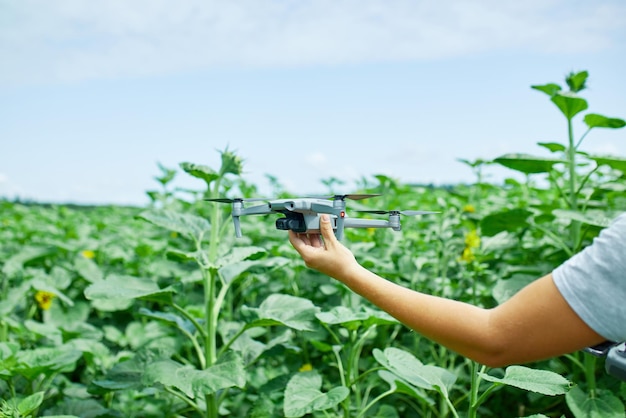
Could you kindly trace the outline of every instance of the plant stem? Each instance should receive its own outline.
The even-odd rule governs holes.
[[[569,145],[568,150],[569,185],[569,203],[571,211],[578,211],[578,205],[576,181],[576,147],[574,144],[574,138],[573,127],[571,118],[568,118],[568,141]],[[571,248],[576,253],[579,246],[581,225],[579,221],[574,220],[571,224],[570,236],[571,242]]]
[[[217,360],[216,347],[217,318],[218,314],[215,309],[217,271],[214,267],[209,270],[203,268],[202,270],[204,285],[204,295],[206,324],[205,355],[207,368],[214,365]],[[219,238],[219,227],[220,219],[218,206],[214,205],[211,211],[210,218],[211,229],[208,256],[210,264],[214,266],[217,258],[217,254]],[[205,394],[207,408],[206,413],[206,418],[217,418],[218,414],[218,405],[216,394]],[[215,183],[212,192],[209,185],[209,190],[212,197],[217,197],[220,187],[220,180],[219,178],[213,182]],[[197,242],[198,250],[201,250],[201,242]]]
[[[487,367],[483,365],[479,373],[477,370],[478,363],[472,360],[471,365],[471,381],[470,394],[468,416],[470,418],[476,418],[478,408],[480,404],[484,399],[484,397],[478,398],[478,392],[481,379],[479,374],[484,372]]]
[[[596,370],[596,357],[589,354],[585,354],[584,360],[585,370],[585,374],[587,385],[588,392],[591,398],[595,398],[596,392],[596,378],[595,374]]]

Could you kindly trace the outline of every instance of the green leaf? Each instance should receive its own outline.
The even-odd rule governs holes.
[[[594,396],[585,393],[579,387],[575,387],[566,394],[566,402],[570,410],[575,418],[624,418],[624,405],[619,398],[607,390],[597,389]]]
[[[111,275],[104,280],[92,284],[87,287],[84,292],[86,298],[93,301],[102,300],[129,300],[136,299],[149,300],[164,303],[171,303],[174,290],[171,288],[160,289],[158,285],[150,279],[140,278],[131,276]]]
[[[585,85],[589,74],[588,71],[581,71],[576,73],[572,72],[566,77],[566,82],[568,86],[572,92],[578,92],[583,90],[587,87]]]
[[[322,377],[315,371],[310,371],[296,374],[290,379],[285,390],[284,401],[284,411],[285,417],[301,417],[307,414],[317,411],[323,411],[334,407],[346,399],[349,394],[349,389],[343,386],[335,387],[325,393],[321,392],[322,382]]]
[[[548,83],[550,84],[540,85],[532,85],[531,88],[542,92],[552,97],[560,91],[563,89],[558,84],[552,83]]]
[[[574,116],[588,108],[588,105],[586,100],[578,96],[574,93],[570,92],[559,92],[551,98],[553,103],[557,106],[568,120],[571,120]]]
[[[216,265],[219,268],[240,262],[249,258],[254,255],[262,254],[267,252],[264,248],[253,246],[247,246],[243,247],[233,247],[225,254],[220,257],[220,259]]]
[[[204,235],[210,231],[211,227],[209,222],[204,218],[191,214],[178,212],[170,210],[163,209],[161,210],[143,211],[137,216],[156,225],[181,234],[198,241],[201,241]]]
[[[223,175],[230,173],[233,174],[238,175],[242,174],[243,170],[243,160],[233,152],[232,152],[227,149],[221,152],[221,156],[222,164],[220,170],[220,174]]]
[[[322,322],[329,325],[335,325],[340,324],[351,330],[356,329],[363,325],[367,328],[374,325],[381,325],[396,324],[399,322],[385,312],[371,309],[365,306],[354,309],[342,306],[332,307],[331,311],[316,313],[316,317]]]
[[[139,314],[171,324],[188,333],[192,334],[196,331],[195,327],[192,322],[187,319],[175,314],[171,313],[152,311],[148,309],[144,308],[139,308]]]
[[[408,352],[394,347],[390,347],[382,351],[378,349],[374,349],[373,354],[376,360],[384,367],[391,372],[411,385],[424,389],[435,389],[447,398],[448,395],[448,389],[456,379],[457,376],[442,368],[428,365],[424,365],[414,356]]]
[[[599,165],[604,165],[608,166],[613,169],[626,173],[626,159],[622,158],[614,157],[593,157],[592,155],[591,159],[595,161]]]
[[[432,405],[434,402],[424,391],[423,389],[417,388],[395,374],[387,370],[379,370],[378,373],[379,377],[389,384],[391,390],[411,396],[413,398],[423,400]]]
[[[102,271],[98,265],[92,260],[79,255],[74,261],[74,269],[79,275],[90,283],[94,283],[103,279],[104,275]]]
[[[190,366],[184,365],[168,359],[155,362],[148,365],[142,378],[143,386],[152,386],[158,383],[168,387],[174,387],[180,390],[189,398],[202,397],[207,394],[211,394],[223,389],[236,386],[243,387],[246,382],[246,374],[240,357],[230,352],[226,359],[204,370],[198,370]]]
[[[618,129],[626,126],[626,121],[616,118],[610,118],[602,115],[590,113],[585,115],[584,121],[590,129],[596,127],[603,128]]]
[[[31,380],[41,374],[48,375],[59,372],[70,372],[74,370],[76,366],[76,362],[81,358],[82,352],[63,346],[51,348],[46,347],[20,351],[15,356],[16,363],[13,369],[15,373],[22,375]]]
[[[311,331],[315,330],[313,322],[316,313],[320,310],[310,300],[303,298],[282,294],[272,294],[262,302],[259,308],[242,307],[247,312],[255,313],[259,319],[249,323],[249,327],[258,326],[268,326],[281,324],[300,331]]]
[[[523,366],[510,366],[506,369],[504,378],[498,378],[481,372],[480,375],[484,380],[499,384],[512,386],[529,391],[551,396],[560,395],[567,393],[571,386],[570,382],[559,374],[546,370],[531,369]]]
[[[187,162],[181,162],[180,165],[181,169],[192,176],[200,179],[205,181],[208,185],[212,182],[220,178],[219,174],[209,167],[205,165],[200,165]]]
[[[582,213],[569,210],[557,209],[552,211],[553,215],[562,220],[582,222],[581,223],[601,228],[609,226],[612,221],[612,218],[606,216],[605,212],[590,212]]]
[[[43,403],[45,391],[40,391],[28,396],[20,401],[17,406],[18,412],[24,416],[27,416],[37,409]]]
[[[53,252],[53,249],[48,247],[32,246],[23,246],[19,252],[6,259],[2,268],[2,273],[6,274],[9,277],[11,277],[23,269],[24,265],[28,262],[47,256]]]
[[[560,159],[554,159],[532,156],[532,155],[516,153],[510,153],[494,159],[494,162],[511,169],[527,174],[547,173],[550,172],[555,164],[559,164],[568,163],[564,160]]]
[[[509,299],[523,288],[538,278],[534,275],[516,274],[507,279],[499,279],[496,283],[492,290],[492,295],[499,305],[503,303]]]
[[[566,147],[565,145],[558,143],[550,142],[552,143],[543,143],[539,142],[538,145],[543,147],[554,153],[555,152],[565,152],[567,148]]]
[[[494,236],[503,231],[512,232],[529,225],[527,219],[533,214],[529,211],[524,209],[515,208],[517,209],[506,210],[490,214],[484,217],[480,222],[480,229],[482,234],[486,236]]]

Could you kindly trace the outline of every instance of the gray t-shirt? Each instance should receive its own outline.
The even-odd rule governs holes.
[[[626,213],[619,216],[594,239],[593,243],[564,263],[553,271],[553,279],[558,289],[571,307],[587,325],[600,335],[608,340],[617,342],[626,341]]]

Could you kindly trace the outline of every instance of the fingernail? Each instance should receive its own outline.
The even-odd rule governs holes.
[[[327,214],[322,214],[321,216],[321,220],[325,222],[328,222],[329,220],[329,218]]]

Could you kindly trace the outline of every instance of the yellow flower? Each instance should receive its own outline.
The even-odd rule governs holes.
[[[462,209],[463,212],[468,213],[475,213],[476,209],[475,209],[474,205],[470,204],[466,204]]]
[[[460,258],[463,262],[470,263],[475,260],[475,256],[471,248],[467,247],[465,247]]]
[[[86,258],[89,259],[93,259],[95,256],[95,252],[91,250],[83,250],[82,252],[81,250],[81,255]]]
[[[53,298],[54,300],[55,294],[52,293],[47,291],[40,290],[38,291],[37,291],[34,298],[41,309],[46,310],[48,310],[51,306],[52,302]]]
[[[305,363],[307,364],[303,364],[299,370],[299,372],[303,372],[312,371],[313,369],[312,365],[309,363]]]
[[[465,242],[466,248],[478,248],[480,245],[480,237],[477,232],[476,230],[473,230],[466,234],[465,238]]]
[[[465,235],[465,247],[459,260],[469,263],[475,260],[475,256],[473,250],[480,247],[480,237],[476,230],[472,230]]]

